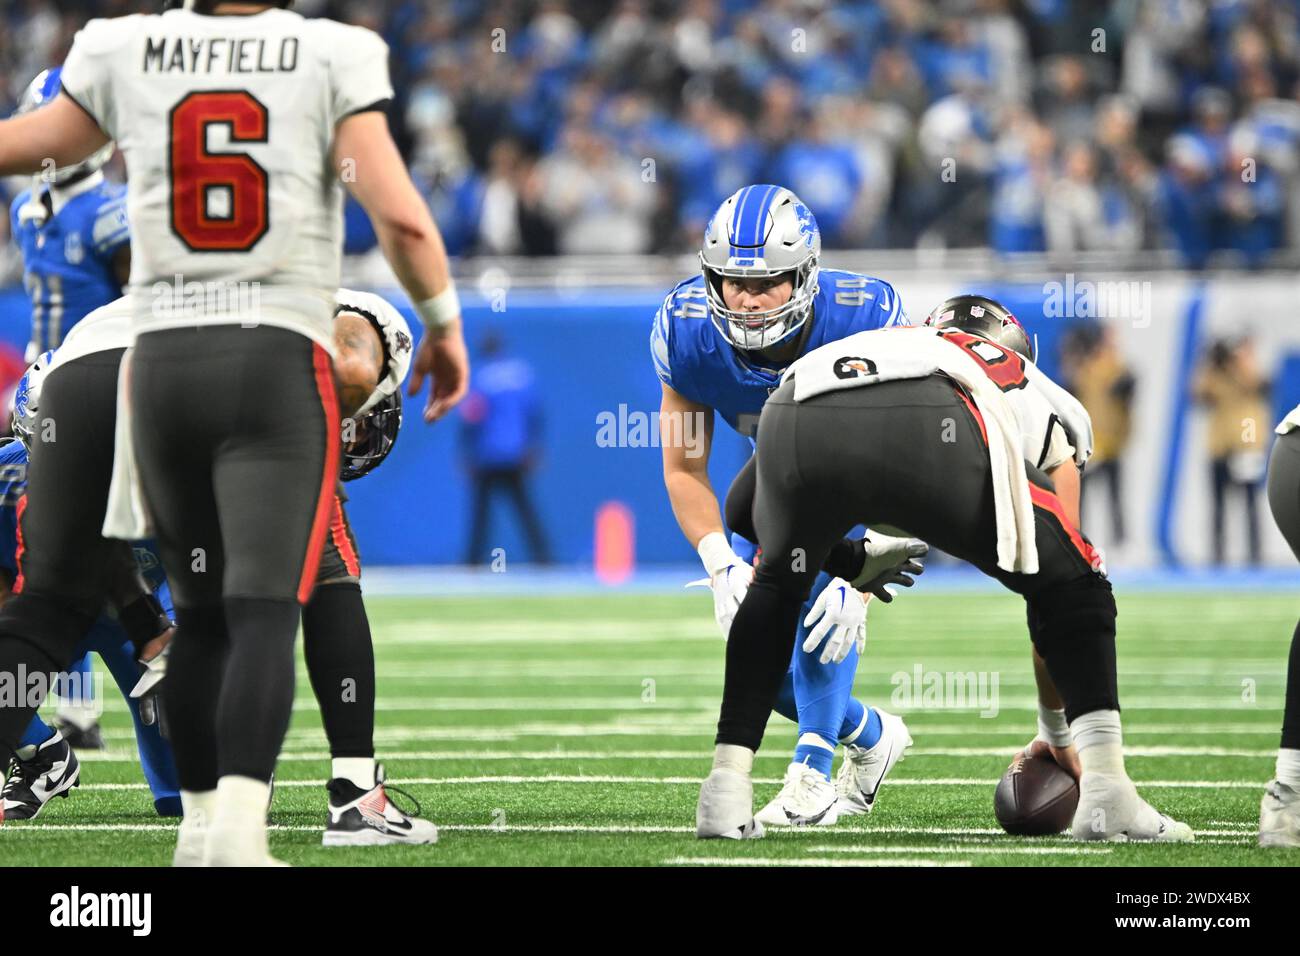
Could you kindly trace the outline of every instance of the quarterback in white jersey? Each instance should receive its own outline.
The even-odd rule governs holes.
[[[311,594],[329,526],[341,449],[331,321],[340,268],[342,185],[349,189],[371,218],[382,249],[426,327],[414,359],[410,393],[433,375],[425,420],[441,416],[463,397],[469,376],[458,306],[441,238],[393,143],[383,111],[391,95],[384,41],[365,29],[303,18],[280,3],[187,0],[184,9],[89,23],[76,37],[62,73],[63,92],[44,109],[0,123],[0,175],[37,171],[48,158],[61,168],[116,140],[130,175],[128,215],[133,224],[133,346],[122,361],[123,398],[117,424],[115,486],[149,519],[176,598],[178,624],[164,697],[185,808],[175,862],[250,866],[270,862],[264,813],[269,783],[293,704],[293,646],[300,610]],[[68,641],[100,590],[84,529],[102,523],[107,487],[104,442],[66,442],[34,455],[28,507],[21,520],[32,572],[0,617],[0,666],[60,669]],[[96,368],[95,376],[51,373],[42,401],[68,413],[113,402],[111,350],[73,360]],[[26,713],[0,714],[0,743],[10,743]],[[71,496],[99,515],[62,515],[57,508]]]

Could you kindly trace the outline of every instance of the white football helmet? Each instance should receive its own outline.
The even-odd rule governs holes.
[[[39,414],[39,399],[42,385],[45,378],[51,370],[55,357],[54,351],[50,350],[41,354],[27,370],[17,384],[13,397],[10,410],[11,431],[27,448],[30,453],[38,426]]]
[[[341,312],[353,312],[368,319],[380,335],[384,351],[385,371],[376,388],[355,415],[359,418],[399,390],[407,375],[412,361],[413,345],[410,325],[402,314],[385,298],[376,294],[340,288],[336,295],[336,315]]]
[[[700,257],[711,321],[726,340],[741,350],[770,348],[801,328],[810,316],[817,285],[821,239],[815,217],[791,190],[776,185],[760,184],[744,187],[724,201],[707,225]],[[727,309],[722,292],[722,282],[725,277],[760,278],[776,276],[792,272],[793,290],[790,299],[779,307],[761,312],[740,312]]]

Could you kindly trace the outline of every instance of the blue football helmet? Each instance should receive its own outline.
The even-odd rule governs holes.
[[[55,354],[53,350],[47,350],[30,366],[19,381],[15,389],[11,414],[11,431],[24,445],[30,453],[33,439],[38,427],[39,411],[39,398],[42,384],[53,363]]]
[[[706,227],[700,258],[710,316],[716,328],[734,347],[745,350],[765,349],[777,344],[801,328],[811,315],[813,301],[817,293],[821,239],[815,217],[791,190],[776,185],[760,184],[742,188],[723,202]],[[790,299],[778,307],[762,312],[737,312],[726,307],[722,287],[724,278],[767,278],[790,273],[794,284]]]
[[[21,97],[15,115],[28,113],[47,105],[57,97],[61,89],[61,65],[42,71],[29,85]],[[81,179],[103,167],[113,155],[114,144],[110,142],[82,161],[67,167],[61,167],[54,170],[52,182],[56,184],[65,184]]]

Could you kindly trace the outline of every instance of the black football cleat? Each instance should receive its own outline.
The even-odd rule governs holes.
[[[365,791],[346,778],[334,778],[327,783],[328,798],[328,819],[322,842],[323,846],[369,846],[403,844],[435,844],[438,838],[437,828],[432,822],[419,818],[420,809],[417,801],[413,814],[404,812],[388,799],[384,781],[384,768],[380,764],[376,769],[376,786]],[[394,787],[393,791],[414,800],[410,795]]]
[[[29,759],[24,760],[15,756],[10,763],[4,787],[0,792],[1,819],[13,821],[34,819],[48,802],[56,796],[67,797],[70,790],[79,785],[79,763],[73,750],[57,730],[55,735],[41,745]]]

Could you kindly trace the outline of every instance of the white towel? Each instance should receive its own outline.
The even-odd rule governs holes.
[[[104,537],[134,540],[152,537],[152,526],[144,501],[134,456],[132,418],[129,397],[132,348],[127,348],[119,369],[115,431],[115,445],[113,469],[102,533]]]
[[[933,327],[899,327],[856,334],[818,348],[795,362],[785,374],[794,378],[796,402],[833,390],[870,386],[881,382],[923,378],[940,372],[967,389],[984,418],[993,481],[997,538],[997,565],[1012,573],[1035,574],[1039,568],[1033,507],[1023,455],[1020,422],[1008,398],[973,357],[961,347],[941,337]]]

